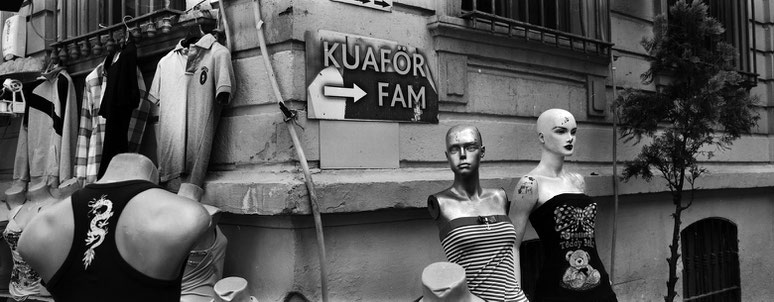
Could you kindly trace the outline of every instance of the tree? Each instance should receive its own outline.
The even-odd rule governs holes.
[[[613,103],[620,122],[621,137],[625,142],[644,143],[640,152],[632,161],[627,162],[622,176],[625,182],[636,176],[651,182],[655,171],[666,181],[675,209],[672,215],[674,221],[672,241],[669,246],[671,254],[667,259],[669,271],[665,301],[670,302],[676,297],[677,266],[680,255],[679,251],[681,215],[694,202],[695,180],[708,172],[699,161],[710,159],[715,151],[728,149],[742,134],[749,134],[759,117],[755,111],[757,98],[748,93],[754,83],[735,70],[736,49],[721,39],[724,29],[718,21],[708,15],[707,6],[698,0],[688,2],[681,0],[670,7],[668,17],[662,14],[655,18],[652,38],[643,38],[641,43],[649,54],[651,66],[641,77],[644,84],[651,84],[658,79],[655,91],[645,91],[629,88]],[[684,202],[684,192],[689,193]],[[686,183],[690,188],[686,192]]]

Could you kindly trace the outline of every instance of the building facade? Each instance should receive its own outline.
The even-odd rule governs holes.
[[[588,193],[600,203],[596,228],[598,247],[620,301],[658,301],[665,295],[673,205],[664,182],[625,181],[614,193],[613,162],[633,159],[640,147],[615,140],[610,105],[619,89],[630,87],[652,90],[654,86],[641,84],[640,75],[650,66],[640,40],[652,34],[653,18],[666,10],[670,0],[632,1],[611,0],[545,1],[396,0],[369,2],[341,0],[260,0],[260,14],[268,52],[283,100],[297,113],[300,141],[311,167],[324,227],[330,297],[334,301],[410,301],[422,296],[420,273],[428,264],[445,260],[434,222],[426,212],[426,196],[450,186],[453,176],[444,157],[444,134],[450,126],[469,123],[479,128],[487,151],[481,169],[483,187],[504,187],[510,196],[519,178],[536,166],[541,154],[534,128],[538,114],[549,108],[564,108],[575,115],[579,125],[576,154],[567,159],[570,169],[585,175]],[[218,221],[229,240],[224,275],[246,277],[253,295],[262,301],[278,301],[294,290],[318,301],[321,293],[317,243],[307,190],[288,129],[276,101],[261,51],[253,0],[223,0],[215,4],[225,13],[236,83],[232,102],[223,110],[206,178],[204,202],[226,211]],[[727,28],[727,39],[739,48],[738,68],[758,78],[752,93],[760,97],[758,128],[704,163],[711,173],[699,179],[695,203],[683,216],[685,246],[707,245],[683,252],[677,292],[682,299],[716,291],[738,296],[744,301],[764,301],[774,295],[768,282],[774,274],[774,262],[762,252],[774,248],[774,198],[774,141],[772,124],[774,97],[774,45],[770,28],[774,23],[774,4],[767,0],[731,1],[707,1]],[[380,51],[391,46],[411,54],[413,72],[423,74],[426,81],[411,89],[401,78],[381,79],[375,72],[359,75],[374,86],[366,89],[371,109],[333,119],[315,119],[311,109],[315,74],[333,64],[335,40],[351,51],[352,44],[381,45],[361,48],[364,56],[375,50],[376,68],[386,66]],[[65,21],[83,11],[68,11],[61,1],[37,0],[20,12],[29,16],[27,54],[41,59],[51,47],[65,48],[100,28],[90,20],[74,29]],[[139,60],[147,82],[152,79],[156,63],[185,33],[173,30],[144,40]],[[0,190],[9,187],[20,118],[0,117],[4,124],[0,147]],[[379,115],[396,106],[412,107],[412,92],[415,108],[436,112],[436,120],[401,119],[400,114]],[[65,61],[77,84],[101,59],[96,55]],[[522,265],[536,261],[536,248],[522,247]],[[524,244],[534,243],[537,235],[529,225]],[[151,10],[135,12],[140,17],[163,7],[150,1]],[[706,267],[723,267],[722,272],[702,271],[698,262]],[[718,274],[704,285],[698,285],[708,273]],[[737,248],[713,243],[738,241]],[[92,1],[71,1],[88,7]],[[529,288],[529,273],[523,283]],[[422,99],[418,87],[425,87]]]

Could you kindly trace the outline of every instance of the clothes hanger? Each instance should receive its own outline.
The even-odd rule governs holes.
[[[130,29],[127,23],[127,20],[129,20],[133,19],[133,17],[129,15],[125,15],[122,19],[123,23],[124,24],[126,29],[125,30],[124,44],[128,43],[131,35]]]
[[[125,15],[122,19],[122,22],[125,27],[123,41],[119,41],[118,46],[112,54],[108,54],[105,60],[106,64],[108,63],[117,61],[122,49],[130,42],[131,32],[129,27],[126,21],[133,19],[133,17],[129,15]]]
[[[44,69],[43,72],[45,74],[49,73],[54,68],[54,64],[52,59],[49,56],[49,58],[47,61]]]
[[[182,46],[187,48],[190,44],[195,43],[204,35],[205,35],[204,31],[203,31],[200,23],[196,25],[198,25],[198,30],[197,32],[197,28],[189,28],[184,39],[180,42]]]

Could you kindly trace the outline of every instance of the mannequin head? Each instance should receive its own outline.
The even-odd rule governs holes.
[[[477,173],[481,159],[484,155],[485,151],[482,141],[481,135],[477,128],[469,125],[458,125],[449,129],[446,136],[446,149],[445,153],[451,169],[457,175],[465,176]]]
[[[430,302],[463,301],[470,302],[483,300],[473,295],[468,289],[464,268],[458,264],[447,262],[436,262],[426,267],[423,271],[421,279],[423,284],[423,302]]]
[[[549,152],[561,156],[570,156],[573,154],[576,141],[575,136],[577,129],[577,124],[572,114],[565,110],[561,109],[550,109],[543,112],[539,117],[537,121],[537,132],[539,140],[544,152]]]

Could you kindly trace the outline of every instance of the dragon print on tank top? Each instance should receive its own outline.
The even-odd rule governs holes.
[[[113,216],[113,203],[108,199],[106,195],[102,195],[99,199],[93,199],[88,203],[89,209],[88,216],[90,219],[89,229],[85,240],[87,248],[82,259],[85,269],[87,269],[95,257],[95,249],[103,243],[109,230],[108,219]]]

